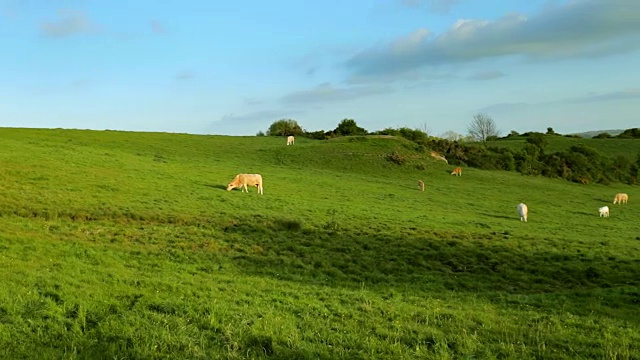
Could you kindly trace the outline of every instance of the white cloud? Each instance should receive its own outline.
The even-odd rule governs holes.
[[[550,6],[538,14],[529,17],[519,14],[509,14],[494,21],[471,19],[461,19],[456,22],[446,31],[439,35],[430,34],[427,29],[420,29],[385,46],[367,49],[350,58],[345,65],[354,75],[396,74],[423,67],[476,61],[480,59],[517,56],[533,59],[553,59],[575,57],[593,57],[639,50],[640,34],[640,0],[581,0]]]

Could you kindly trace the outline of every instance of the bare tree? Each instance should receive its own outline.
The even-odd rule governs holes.
[[[440,135],[439,137],[450,141],[461,141],[464,137],[463,135],[451,130],[449,130]]]
[[[488,115],[483,113],[478,113],[474,115],[473,120],[470,124],[467,129],[469,133],[475,140],[480,141],[486,144],[486,141],[491,137],[496,137],[500,135],[500,131],[498,130],[496,125],[492,118]]]

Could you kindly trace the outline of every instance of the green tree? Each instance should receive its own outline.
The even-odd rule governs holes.
[[[478,113],[473,116],[473,119],[467,129],[470,136],[472,136],[475,140],[483,142],[486,146],[487,139],[494,137],[498,137],[500,133],[493,119],[489,115],[482,113]]]
[[[547,144],[547,141],[544,135],[541,133],[533,132],[535,133],[530,133],[526,140],[526,143],[531,144],[541,149],[541,150],[545,148]]]
[[[334,131],[335,134],[339,136],[367,135],[367,130],[358,126],[355,120],[351,119],[344,118],[339,124]]]
[[[288,136],[295,135],[293,136],[303,135],[304,131],[295,120],[289,119],[280,119],[271,124],[266,134],[269,136]]]

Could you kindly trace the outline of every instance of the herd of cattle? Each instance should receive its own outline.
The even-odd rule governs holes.
[[[241,192],[248,192],[248,186],[257,187],[259,194],[263,194],[262,176],[259,174],[237,174],[227,187],[227,191],[230,191],[235,188],[241,188]],[[521,203],[516,206],[516,209],[521,221],[527,222],[528,208],[526,204]],[[617,193],[614,198],[613,204],[626,204],[628,200],[628,194],[624,193]],[[609,212],[610,210],[608,206],[598,208],[600,217],[609,217]],[[442,156],[433,151],[429,154],[436,159],[441,160],[448,164],[448,161]],[[462,176],[462,167],[456,167],[451,173],[451,175]],[[425,184],[422,180],[418,180],[418,186],[421,191],[425,191]],[[294,136],[287,136],[287,145],[294,145]]]

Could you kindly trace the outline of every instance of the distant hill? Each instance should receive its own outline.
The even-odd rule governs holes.
[[[571,135],[576,135],[580,136],[584,138],[591,138],[599,134],[604,132],[608,133],[613,136],[617,135],[625,131],[623,130],[625,129],[615,129],[611,130],[600,130],[590,131],[579,133],[575,133]]]

